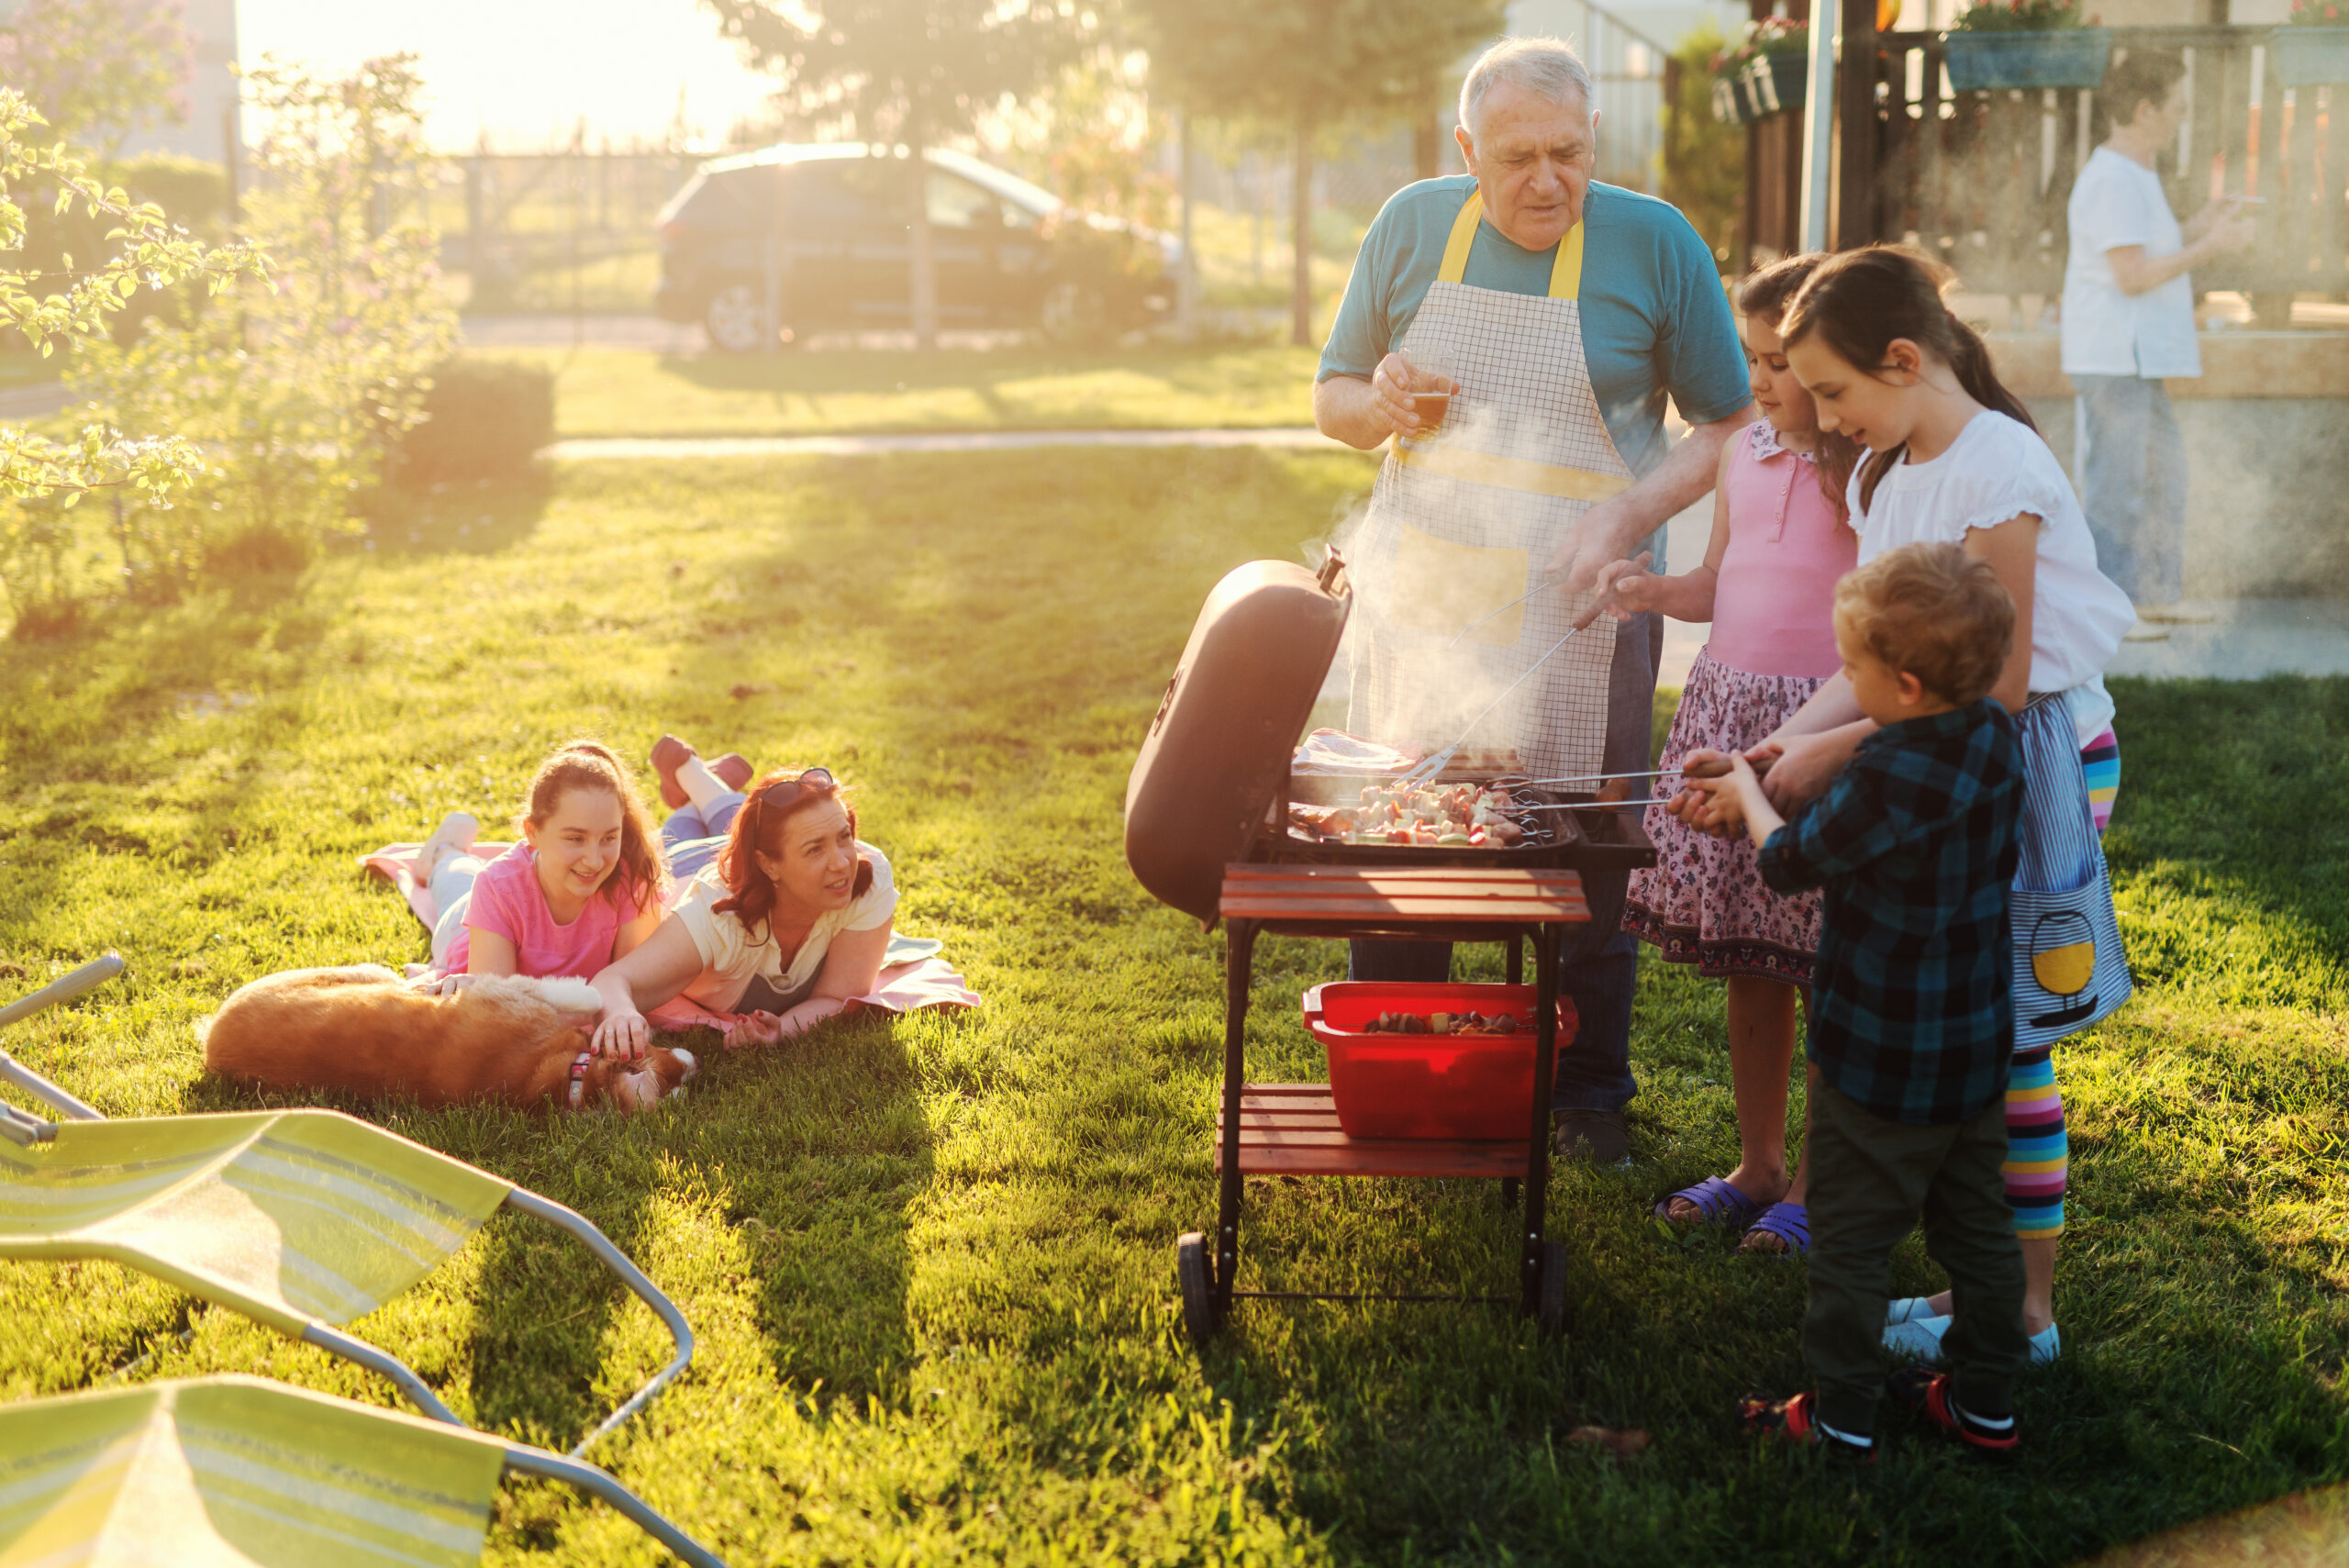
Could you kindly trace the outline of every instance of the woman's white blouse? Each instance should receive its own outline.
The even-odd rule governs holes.
[[[1846,491],[1851,523],[1859,538],[1858,560],[1863,564],[1889,550],[1918,542],[1962,542],[1973,529],[1994,527],[2025,512],[2041,517],[2032,611],[2032,655],[2029,684],[2032,693],[2075,692],[2070,707],[2083,747],[2109,727],[2115,709],[2100,678],[2136,616],[2127,594],[2099,571],[2094,542],[2069,479],[2047,445],[2031,428],[2002,414],[1987,410],[1974,417],[1944,453],[1930,462],[1902,462],[1887,473],[1865,512],[1860,506],[1862,459]]]
[[[727,1011],[754,975],[765,978],[776,990],[787,994],[801,988],[816,976],[834,939],[843,931],[874,929],[891,920],[898,899],[888,861],[877,849],[859,840],[856,851],[874,868],[868,890],[845,908],[823,913],[788,964],[763,926],[754,936],[732,912],[718,914],[711,907],[729,895],[715,864],[690,881],[678,895],[673,911],[685,926],[707,970],[686,992],[692,999]]]

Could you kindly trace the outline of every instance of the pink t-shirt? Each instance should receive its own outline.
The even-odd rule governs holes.
[[[556,923],[536,873],[535,855],[527,842],[518,842],[483,869],[473,884],[462,929],[451,942],[446,967],[451,973],[467,971],[471,935],[475,929],[505,937],[516,947],[518,974],[543,978],[568,976],[590,978],[610,963],[618,929],[637,917],[638,906],[624,889],[612,898],[613,883],[599,890],[569,926]]]
[[[1720,567],[1708,652],[1718,662],[1754,675],[1816,678],[1832,675],[1841,668],[1832,626],[1833,585],[1856,564],[1858,540],[1821,489],[1818,471],[1809,456],[1781,447],[1772,426],[1763,419],[1739,437],[1722,483],[1728,504],[1729,540]]]

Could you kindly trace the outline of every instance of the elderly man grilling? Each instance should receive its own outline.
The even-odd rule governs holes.
[[[1476,712],[1525,674],[1473,740],[1513,748],[1536,776],[1590,775],[1647,767],[1661,626],[1654,616],[1598,617],[1569,639],[1565,634],[1598,607],[1591,589],[1602,566],[1645,548],[1661,557],[1662,525],[1710,489],[1723,442],[1753,417],[1742,353],[1710,252],[1674,206],[1592,179],[1598,124],[1589,73],[1569,45],[1547,38],[1499,42],[1475,62],[1463,83],[1456,136],[1470,174],[1412,183],[1390,199],[1367,233],[1318,373],[1314,414],[1322,432],[1365,450],[1393,439],[1350,557],[1358,594],[1350,729],[1384,741],[1447,744]],[[1623,1108],[1636,1090],[1628,1062],[1637,947],[1620,929],[1625,874],[1586,877],[1592,922],[1568,948],[1564,978],[1581,1024],[1556,1077],[1560,1152],[1611,1164],[1628,1154]],[[1353,953],[1356,979],[1442,980],[1451,956],[1445,944],[1363,941]],[[1412,394],[1451,391],[1440,425],[1422,427]],[[1664,432],[1667,396],[1693,428],[1676,445]]]

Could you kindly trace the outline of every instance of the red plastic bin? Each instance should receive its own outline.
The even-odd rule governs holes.
[[[1534,985],[1341,982],[1312,987],[1302,996],[1305,1026],[1327,1051],[1332,1102],[1341,1129],[1349,1138],[1380,1140],[1523,1140],[1530,1127],[1534,1073]],[[1361,1032],[1362,1026],[1386,1012],[1428,1014],[1472,1011],[1490,1016],[1508,1012],[1521,1022],[1517,1033],[1501,1036],[1401,1035]],[[1570,999],[1560,996],[1557,1044],[1562,1049],[1573,1040],[1577,1019]]]

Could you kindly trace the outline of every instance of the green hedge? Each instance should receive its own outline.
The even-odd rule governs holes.
[[[390,466],[389,477],[409,487],[510,476],[528,470],[537,452],[554,438],[554,387],[552,373],[544,367],[505,361],[458,358],[436,366],[423,403],[424,420],[405,434]]]

